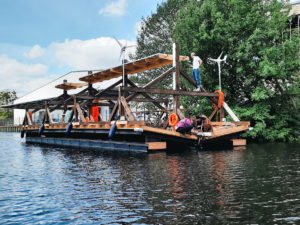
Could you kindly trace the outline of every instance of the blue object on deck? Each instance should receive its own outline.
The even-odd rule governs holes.
[[[24,138],[25,132],[24,128],[22,131],[21,129],[21,138]]]
[[[66,136],[69,135],[69,134],[71,131],[73,127],[72,123],[70,122],[67,127],[66,130]]]
[[[42,135],[45,127],[44,128],[44,124],[43,123],[39,129],[39,135]]]
[[[108,138],[109,136],[109,138],[111,141],[114,137],[116,129],[117,129],[116,122],[111,126],[109,133]]]

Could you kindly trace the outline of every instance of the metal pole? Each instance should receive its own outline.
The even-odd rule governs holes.
[[[125,50],[123,53],[123,58],[122,62],[123,68],[123,72],[122,76],[123,82],[123,87],[125,87],[125,67],[124,69],[125,65],[124,67],[125,57]]]
[[[219,86],[220,92],[222,90],[221,85],[221,69],[220,62],[218,62],[218,68],[219,72],[218,70],[219,76]]]
[[[173,55],[173,67],[177,66],[176,65],[176,45],[177,44],[173,43],[173,53],[172,51]],[[176,90],[176,73],[174,70],[173,75],[173,90]]]

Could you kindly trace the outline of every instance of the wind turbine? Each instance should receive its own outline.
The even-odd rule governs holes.
[[[219,86],[221,92],[221,62],[226,62],[227,56],[226,54],[222,60],[221,57],[223,53],[222,51],[220,55],[217,59],[207,58],[212,62],[216,62],[218,64],[219,74]],[[225,101],[223,103],[223,107],[232,118],[235,122],[239,122],[240,121],[239,119],[234,113]]]
[[[226,54],[225,56],[222,60],[221,57],[223,53],[222,51],[221,53],[217,59],[208,58],[208,60],[213,61],[211,62],[216,62],[218,64],[219,78],[219,85],[220,91],[222,90],[221,87],[221,62],[226,62],[227,56]]]
[[[122,69],[123,73],[122,71],[123,86],[125,86],[125,53],[127,48],[135,47],[137,45],[129,45],[128,47],[127,43],[127,39],[125,45],[122,45],[117,38],[114,37],[114,38],[120,47],[121,48],[120,52],[119,61],[122,57]]]

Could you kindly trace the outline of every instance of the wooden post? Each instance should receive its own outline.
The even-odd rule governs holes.
[[[48,106],[48,104],[46,100],[45,102],[45,110],[43,123],[47,123],[49,121],[48,116],[47,110]]]
[[[75,116],[74,121],[77,122],[78,122],[78,113],[76,107],[76,102],[77,104],[76,99],[76,95],[73,95],[74,105],[73,106],[74,118]]]
[[[62,118],[61,123],[65,123],[65,117],[67,110],[65,106],[64,111],[62,115]]]
[[[88,106],[88,117],[90,118],[91,122],[95,122],[94,121],[92,114],[92,106],[90,103]],[[89,83],[88,86],[88,92],[89,96],[92,96],[92,88],[93,88],[91,83]],[[91,72],[90,70],[89,72]]]
[[[86,120],[83,114],[79,104],[77,102],[75,106],[76,108],[78,114],[79,114],[81,121],[85,123],[86,121]]]
[[[136,120],[130,108],[127,103],[126,99],[122,96],[121,95],[120,100],[124,108],[126,119],[129,121],[136,121]]]
[[[48,119],[48,120],[50,124],[53,123],[53,119],[52,118],[51,113],[48,107],[46,108],[46,112]]]
[[[111,121],[117,110],[119,103],[119,101],[117,101],[114,106],[108,120],[108,122],[112,122]]]

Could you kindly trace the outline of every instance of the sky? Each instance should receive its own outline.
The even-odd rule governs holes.
[[[117,38],[122,44],[134,45],[142,17],[150,16],[152,12],[156,12],[156,6],[165,0],[0,0],[0,91],[7,90],[15,90],[18,96],[22,96],[27,93],[70,71],[94,69],[105,69],[119,64],[120,48],[113,37]],[[135,48],[130,48],[127,53],[134,52]]]

